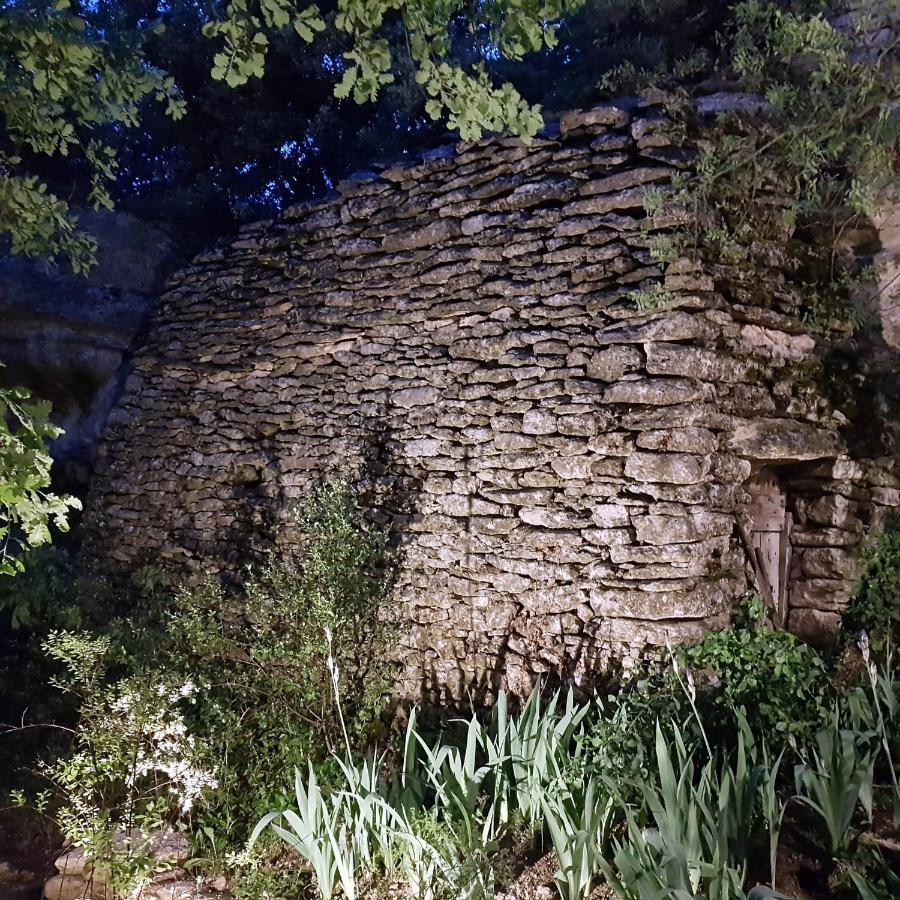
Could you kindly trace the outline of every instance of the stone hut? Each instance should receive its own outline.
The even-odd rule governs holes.
[[[736,269],[686,258],[663,264],[652,253],[654,237],[678,224],[675,211],[645,212],[645,192],[660,193],[693,156],[661,108],[630,102],[566,115],[529,147],[510,139],[492,139],[428,153],[420,161],[359,176],[332,198],[289,208],[278,220],[247,227],[234,242],[202,255],[171,282],[111,419],[86,512],[91,552],[106,569],[165,563],[194,575],[234,569],[239,559],[292,542],[290,508],[318,478],[350,468],[361,472],[376,514],[391,522],[404,551],[397,591],[410,621],[400,651],[408,693],[457,698],[474,686],[525,690],[540,672],[584,682],[613,665],[626,667],[727,622],[733,601],[751,587],[768,600],[774,620],[815,641],[835,630],[855,574],[859,548],[900,502],[898,482],[882,449],[859,451],[847,437],[849,420],[818,385],[824,344],[806,331],[781,253],[763,247],[753,268]]]

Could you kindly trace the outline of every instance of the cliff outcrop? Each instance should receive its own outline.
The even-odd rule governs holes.
[[[54,404],[54,419],[67,433],[52,447],[57,463],[56,476],[70,491],[85,492],[108,414],[120,392],[124,360],[156,305],[165,277],[189,259],[170,229],[140,220],[128,214],[84,212],[81,217],[83,227],[99,239],[98,264],[86,278],[16,256],[0,262],[0,384],[23,385]]]

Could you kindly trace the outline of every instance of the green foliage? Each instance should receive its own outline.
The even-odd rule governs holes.
[[[113,43],[107,35],[92,30],[67,0],[6,4],[0,8],[0,117],[3,123],[0,150],[0,234],[9,236],[12,253],[53,258],[66,256],[75,271],[85,271],[95,259],[96,242],[80,230],[67,202],[53,193],[45,180],[28,168],[40,165],[42,159],[64,160],[77,156],[88,167],[88,186],[83,200],[95,208],[112,208],[109,186],[117,171],[116,150],[104,139],[104,128],[134,128],[139,124],[142,100],[151,97],[165,104],[168,115],[181,117],[185,107],[173,80],[143,59],[137,34]]]
[[[857,272],[851,272],[838,270],[828,273],[828,277],[823,280],[815,280],[799,285],[802,307],[802,318],[806,326],[811,330],[843,330],[849,332],[857,330],[864,322],[864,318],[852,299],[859,294],[862,287],[872,282],[872,268],[864,268]]]
[[[874,546],[866,552],[864,573],[842,620],[842,628],[849,640],[856,641],[863,630],[867,631],[868,639],[874,651],[881,652],[892,646],[900,646],[900,522],[891,522]]]
[[[504,850],[526,825],[528,834],[546,833],[559,858],[558,888],[564,900],[587,897],[600,871],[621,900],[674,896],[763,900],[774,895],[769,887],[753,886],[753,861],[767,856],[773,883],[787,795],[778,780],[783,753],[773,760],[766,745],[790,736],[804,763],[795,769],[799,796],[820,819],[828,851],[840,855],[838,875],[864,898],[889,896],[891,875],[857,839],[861,831],[859,809],[868,812],[889,789],[874,780],[879,767],[891,769],[899,704],[894,670],[877,665],[867,645],[862,649],[871,680],[844,697],[842,714],[853,730],[832,721],[812,739],[802,731],[773,727],[758,738],[739,709],[731,709],[731,739],[714,735],[722,712],[698,688],[693,671],[678,661],[649,683],[598,703],[541,699],[538,688],[516,714],[502,692],[487,725],[475,714],[432,738],[422,731],[413,709],[400,750],[356,758],[340,704],[343,693],[338,641],[326,641],[320,665],[333,705],[331,762],[323,765],[322,746],[309,737],[303,775],[297,770],[293,792],[259,820],[250,840],[281,840],[304,865],[271,850],[229,854],[247,834],[240,825],[262,797],[273,797],[282,762],[301,762],[298,743],[282,755],[261,729],[272,725],[259,720],[249,729],[223,718],[221,728],[207,716],[222,685],[196,688],[176,676],[130,676],[113,682],[107,674],[110,640],[55,633],[47,643],[48,653],[68,668],[63,686],[78,691],[84,712],[74,751],[53,769],[54,780],[76,798],[90,785],[94,793],[77,804],[79,818],[60,816],[68,831],[103,853],[112,853],[108,837],[129,818],[145,827],[178,822],[183,805],[140,792],[141,778],[123,776],[132,760],[150,760],[156,771],[194,771],[213,810],[196,809],[193,827],[245,881],[244,896],[277,897],[298,889],[305,869],[313,872],[318,896],[361,896],[380,880],[406,882],[412,896],[437,900],[486,900],[493,897],[506,871]],[[330,546],[324,535],[345,532],[349,494],[339,485],[313,497],[302,520],[321,531],[308,546]],[[149,862],[135,846],[119,857],[122,884],[147,875]],[[333,586],[321,586],[314,607],[339,624],[329,597],[342,596]],[[326,573],[348,551],[312,553]],[[750,603],[744,628],[759,628],[760,605]],[[241,755],[246,741],[265,746],[267,758]],[[220,683],[232,682],[236,669],[218,657]],[[183,737],[155,746],[154,734]],[[101,778],[88,762],[104,759]],[[213,776],[226,779],[227,790],[212,785]]]
[[[697,740],[705,740],[713,746],[733,747],[742,722],[747,718],[753,734],[764,735],[777,754],[785,746],[795,749],[824,723],[829,713],[830,675],[827,663],[817,652],[787,632],[773,631],[763,623],[764,609],[759,599],[751,595],[736,609],[732,628],[707,634],[699,644],[677,650],[671,664],[623,686],[618,693],[597,700],[601,715],[593,716],[581,739],[576,771],[586,770],[612,777],[626,799],[633,794],[633,783],[650,776],[653,765],[652,749],[657,721],[671,723]]]
[[[597,85],[598,92],[605,95],[618,96],[639,94],[651,88],[657,88],[663,85],[673,88],[708,71],[712,62],[706,48],[697,48],[686,55],[673,61],[661,59],[649,68],[628,60],[612,68],[601,77]]]
[[[824,248],[820,259],[795,276],[796,300],[808,324],[815,328],[855,327],[858,319],[847,299],[864,275],[849,270],[837,249],[845,230],[875,211],[896,176],[896,151],[900,127],[895,111],[900,95],[896,69],[900,47],[895,39],[873,40],[873,34],[889,34],[898,9],[896,1],[862,0],[844,8],[831,3],[743,1],[731,4],[714,55],[690,52],[653,73],[627,60],[605,77],[605,90],[619,77],[617,88],[645,89],[651,82],[668,93],[669,110],[684,117],[681,123],[699,143],[691,177],[675,177],[669,209],[692,211],[675,242],[683,250],[701,248],[732,264],[743,264],[770,244],[782,247],[791,236]],[[703,92],[713,83],[745,94],[739,109],[721,111],[714,122],[698,122],[690,112],[688,85],[704,78]],[[643,305],[653,306],[655,298],[645,292],[637,296]]]
[[[543,800],[543,812],[560,868],[554,879],[564,900],[582,900],[590,895],[592,883],[602,868],[601,849],[607,845],[614,809],[613,803],[593,778],[587,778],[587,784]]]
[[[474,715],[469,721],[465,734],[465,741],[462,747],[452,743],[432,747],[424,740],[419,738],[420,750],[424,757],[423,772],[427,783],[434,791],[434,801],[436,809],[445,819],[458,821],[463,827],[467,844],[473,844],[478,832],[484,842],[491,842],[504,822],[490,813],[480,816],[481,789],[492,770],[490,762],[482,762],[477,759],[482,728]],[[478,828],[481,819],[483,826]]]
[[[259,78],[263,76],[269,41],[266,31],[292,29],[303,42],[312,42],[315,33],[324,30],[325,24],[316,7],[311,5],[299,10],[291,0],[259,0],[258,4],[246,0],[232,0],[228,7],[226,18],[208,23],[203,30],[207,37],[219,39],[224,43],[224,49],[214,57],[211,74],[214,79],[223,80],[232,88],[244,84],[251,78]]]
[[[399,846],[396,868],[397,878],[406,882],[410,895],[418,900],[491,900],[495,895],[499,879],[505,871],[505,853],[497,844],[469,843],[454,820],[441,818],[434,810],[414,810],[391,831]]]
[[[791,742],[810,736],[821,725],[828,709],[829,683],[827,664],[816,651],[788,632],[771,629],[763,620],[764,611],[757,598],[749,597],[743,611],[739,609],[733,628],[708,634],[700,644],[680,651],[684,662],[697,673],[704,672],[718,680],[720,687],[706,694],[701,701],[709,707],[711,727],[728,730],[737,710],[745,710],[754,732]]]
[[[415,81],[425,93],[427,115],[436,120],[446,114],[448,123],[466,140],[478,139],[484,131],[512,131],[529,140],[543,124],[538,107],[528,103],[510,83],[495,86],[484,62],[464,67],[452,60],[454,30],[464,25],[472,36],[492,47],[495,54],[510,60],[521,60],[524,55],[556,46],[558,21],[580,8],[584,0],[508,0],[487,4],[425,0],[412,4],[395,0],[339,0],[333,25],[352,45],[343,55],[342,77],[333,91],[338,98],[352,97],[358,103],[375,100],[381,90],[394,81],[395,60],[389,34],[398,20],[405,36],[404,50],[415,66]],[[327,22],[315,5],[301,6],[293,0],[230,0],[224,19],[206,25],[204,33],[223,42],[223,48],[215,57],[211,75],[235,87],[264,74],[270,34],[291,30],[308,44]]]
[[[897,9],[893,3],[862,2],[853,4],[846,30],[842,32],[816,8],[782,9],[776,5],[752,0],[736,5],[731,33],[733,66],[748,88],[765,95],[777,119],[790,125],[783,133],[762,140],[771,145],[761,152],[762,143],[741,146],[739,153],[751,152],[757,167],[757,178],[773,172],[772,166],[782,161],[796,181],[789,186],[795,203],[786,212],[798,218],[839,201],[860,212],[870,212],[876,189],[889,183],[898,132],[891,111],[900,91],[893,72],[895,46],[889,42],[870,54],[865,53],[866,37],[889,24]],[[848,172],[849,179],[833,178],[835,168]]]
[[[164,650],[170,669],[203,685],[203,701],[191,708],[188,720],[192,732],[202,736],[210,751],[209,761],[227,760],[201,822],[229,842],[241,842],[250,824],[274,804],[287,802],[283,785],[298,760],[310,757],[318,764],[346,742],[337,700],[342,700],[350,740],[355,745],[365,740],[377,723],[392,675],[387,652],[398,625],[386,603],[392,580],[392,560],[386,533],[361,520],[348,482],[336,480],[321,487],[296,515],[302,535],[297,552],[250,570],[242,594],[232,597],[220,586],[209,582],[198,590],[178,590],[168,613]]]
[[[19,554],[22,550],[47,544],[51,539],[51,524],[61,531],[68,531],[68,515],[70,510],[82,508],[79,500],[73,497],[56,495],[49,490],[52,460],[47,449],[47,443],[61,434],[61,430],[49,422],[50,404],[32,400],[29,392],[21,388],[0,389],[0,578],[22,572],[24,564]]]
[[[576,798],[556,805],[551,792],[566,789],[561,778],[572,742],[589,705],[576,706],[570,694],[562,709],[556,697],[543,707],[536,690],[520,714],[510,716],[505,695],[501,694],[495,716],[487,727],[473,714],[465,724],[460,744],[441,737],[434,743],[418,730],[415,710],[409,719],[400,768],[388,766],[386,755],[361,762],[338,760],[341,773],[337,789],[328,795],[321,790],[311,764],[305,779],[298,772],[295,779],[296,807],[270,812],[260,820],[251,837],[254,841],[270,828],[314,868],[320,895],[329,898],[338,882],[346,896],[354,896],[360,879],[380,870],[405,879],[414,897],[489,900],[496,892],[500,841],[515,831],[519,820],[540,819],[548,802],[556,815],[581,816]],[[510,756],[516,747],[522,756]]]
[[[865,859],[857,860],[855,866],[847,870],[847,877],[861,900],[893,900],[900,895],[900,877],[885,859],[883,854],[877,850],[872,850]]]
[[[308,884],[308,877],[306,873],[297,871],[296,867],[276,868],[265,866],[259,858],[240,863],[236,870],[236,876],[231,891],[235,900],[283,900],[287,898],[304,897],[304,890]]]
[[[151,861],[139,833],[191,823],[196,851],[213,867],[227,865],[263,811],[284,798],[284,778],[301,758],[313,759],[324,782],[341,776],[340,762],[328,750],[363,745],[377,725],[390,677],[389,649],[398,623],[385,603],[392,584],[393,561],[386,533],[363,521],[347,481],[324,484],[297,513],[297,550],[249,571],[242,592],[234,596],[211,584],[169,597],[166,573],[151,565],[136,573],[130,621],[104,620],[100,637],[55,630],[44,641],[46,656],[66,673],[54,682],[71,702],[53,716],[74,727],[68,742],[37,771],[51,786],[31,801],[56,818],[65,835],[102,859],[119,886],[131,886],[150,873]],[[57,552],[16,579],[24,591],[0,594],[0,600],[26,630],[45,635],[48,625],[82,627],[97,616],[87,597],[79,606],[71,604],[70,574]],[[268,868],[238,859],[250,882],[273,890],[292,878],[273,878]],[[66,736],[68,729],[58,726],[52,733]]]
[[[668,308],[679,299],[679,295],[675,292],[664,288],[661,284],[654,284],[650,288],[635,290],[629,293],[629,298],[638,310],[645,311],[659,310]]]
[[[83,611],[72,601],[75,567],[71,551],[66,547],[45,545],[28,551],[19,559],[25,570],[15,578],[0,578],[0,621],[14,631],[24,630],[43,636],[51,629],[78,630],[84,623]]]
[[[656,726],[654,754],[645,771],[634,777],[635,790],[629,794],[618,790],[620,776],[617,772],[608,779],[626,828],[622,834],[614,830],[610,853],[603,853],[600,864],[610,886],[622,900],[649,900],[663,896],[719,898],[774,897],[772,889],[760,886],[748,890],[747,884],[757,852],[767,843],[771,885],[775,885],[777,851],[785,810],[792,798],[777,784],[782,755],[773,761],[765,743],[755,738],[744,716],[737,717],[737,743],[729,751],[727,742],[710,740],[703,704],[697,705],[691,680],[680,682],[694,713],[696,729]],[[871,819],[877,730],[868,727],[878,719],[874,712],[860,730],[841,729],[835,717],[812,739],[798,738],[798,752],[809,760],[795,769],[799,798],[818,814],[829,851],[842,854],[841,867],[834,872],[848,884],[871,886],[878,891],[894,877],[875,854],[848,854],[861,831],[856,817],[860,807]],[[878,685],[879,706],[894,709],[898,691],[888,671],[872,668],[872,686]],[[881,758],[893,772],[891,756],[886,744]],[[880,733],[888,734],[889,724]]]
[[[859,644],[865,673],[863,684],[849,691],[843,699],[843,707],[854,732],[871,734],[879,738],[891,784],[894,827],[900,827],[900,776],[895,761],[900,759],[900,679],[894,665],[893,647],[888,648],[883,654],[883,665],[879,667],[872,655],[867,633],[863,631]]]
[[[641,784],[642,807],[625,807],[626,837],[613,840],[612,862],[601,860],[602,869],[615,893],[624,900],[647,900],[662,896],[706,897],[715,900],[730,898],[762,898],[775,896],[771,890],[758,887],[745,892],[750,855],[753,848],[759,793],[769,774],[765,766],[752,763],[756,747],[751,743],[749,753],[742,733],[739,737],[733,763],[710,758],[699,770],[694,761],[695,747],[690,749],[678,727],[673,729],[674,752],[658,724],[655,742],[656,772]],[[649,827],[641,827],[645,809],[649,814]]]
[[[889,43],[870,56],[861,51],[867,34],[876,31],[890,21],[892,4],[858,3],[851,14],[849,32],[843,34],[820,14],[782,10],[774,5],[748,1],[737,6],[732,34],[734,66],[749,88],[764,93],[778,119],[789,126],[784,131],[767,139],[771,146],[760,152],[761,145],[740,147],[738,153],[752,152],[759,177],[775,171],[772,167],[782,163],[796,180],[788,185],[794,204],[786,209],[786,215],[798,220],[840,202],[859,212],[871,212],[877,190],[891,182],[893,149],[899,132],[890,111],[898,96],[898,85],[892,73],[894,47]],[[834,178],[835,168],[849,174],[847,178]]]
[[[501,693],[492,711],[491,729],[483,734],[482,741],[489,760],[497,762],[494,777],[494,816],[502,822],[510,821],[512,809],[518,811],[533,831],[538,827],[548,796],[557,790],[564,780],[572,761],[571,754],[576,753],[575,738],[581,735],[583,722],[588,712],[588,706],[576,706],[570,692],[564,709],[558,713],[558,694],[544,704],[539,690],[534,690],[517,716],[510,716],[506,695]]]
[[[566,733],[577,747],[588,748],[580,729],[593,704],[540,705],[536,690],[519,714],[510,714],[504,694],[488,726],[472,714],[454,741],[446,734],[432,743],[419,731],[413,711],[399,764],[385,754],[360,762],[338,760],[341,774],[331,792],[322,789],[311,764],[305,777],[297,773],[295,806],[264,815],[251,836],[254,842],[270,831],[298,853],[315,872],[319,897],[356,896],[377,877],[406,881],[412,897],[488,899],[497,890],[499,851],[519,818],[528,822],[532,797],[541,797],[537,822],[546,828],[561,865],[556,881],[563,900],[588,897],[600,872],[621,900],[652,900],[664,896],[721,900],[761,900],[777,896],[772,887],[752,886],[754,861],[767,851],[770,883],[775,884],[775,861],[788,798],[777,782],[782,757],[772,759],[765,743],[754,737],[745,718],[737,719],[736,742],[713,749],[691,681],[674,679],[694,717],[694,729],[655,723],[643,773],[634,773],[630,790],[621,790],[621,771],[598,769],[566,780],[568,743],[554,737]],[[873,731],[851,732],[830,726],[818,733],[807,763],[795,770],[801,799],[822,816],[829,845],[845,851],[858,836],[857,808],[872,809],[874,752]],[[860,879],[875,890],[891,878],[870,856],[858,863],[845,854],[848,884]],[[541,735],[521,759],[511,761],[509,734]]]
[[[652,745],[657,721],[664,721],[685,725],[691,716],[684,693],[677,688],[674,678],[667,669],[623,686],[618,693],[597,699],[597,714],[591,717],[579,741],[578,764],[572,767],[573,773],[579,778],[581,768],[615,782],[619,793],[626,797],[634,794],[633,784],[650,776],[652,761],[647,751]]]
[[[783,753],[779,754],[774,761],[770,758],[765,740],[761,741],[762,775],[760,782],[760,806],[768,836],[768,860],[772,887],[777,884],[777,858],[779,841],[788,801],[780,796],[778,782]]]
[[[348,900],[356,900],[356,849],[366,836],[365,824],[361,817],[352,815],[348,794],[344,792],[333,795],[330,801],[326,801],[319,787],[313,768],[310,763],[306,785],[298,769],[295,775],[296,808],[268,814],[260,820],[250,837],[250,844],[255,843],[261,833],[269,827],[289,846],[308,862],[315,874],[317,886],[324,900],[331,900],[337,886]],[[277,820],[282,818],[286,821],[284,827]]]
[[[285,900],[285,898],[302,897],[309,883],[309,876],[292,865],[281,868],[275,868],[265,865],[265,860],[258,858],[245,858],[236,866],[234,883],[230,891],[235,900]]]
[[[414,79],[419,67],[407,50],[407,31],[396,15],[388,11],[378,35],[388,42],[393,81],[379,89],[377,102],[359,104],[334,98],[334,88],[355,61],[344,61],[341,54],[354,51],[352,39],[334,25],[335,4],[319,3],[326,29],[315,33],[313,44],[304,43],[289,24],[280,32],[266,29],[265,73],[236,91],[209,76],[215,54],[225,51],[225,37],[210,39],[201,34],[211,15],[223,16],[226,4],[169,3],[141,0],[94,4],[83,13],[94,27],[113,33],[142,30],[146,60],[174,76],[189,102],[190,115],[174,123],[157,104],[146,104],[141,128],[108,137],[118,150],[122,175],[114,192],[117,204],[147,219],[183,222],[206,242],[239,222],[271,217],[288,204],[331,188],[349,173],[370,167],[374,160],[394,160],[445,140],[444,121],[432,120],[424,108],[431,98]],[[515,60],[497,54],[489,28],[468,31],[471,9],[446,22],[451,48],[445,62],[477,79],[477,63],[484,63],[494,85],[513,84],[529,105],[557,111],[591,105],[596,98],[594,85],[605,70],[628,59],[645,68],[693,54],[698,44],[709,54],[713,50],[725,0],[587,0],[577,13],[566,13],[557,31],[557,45]],[[165,30],[144,29],[148,15],[157,15]],[[478,4],[475,17],[493,15],[484,4]],[[303,2],[289,4],[296,10],[308,8]]]
[[[894,757],[900,701],[892,668],[877,665],[866,643],[862,650],[870,681],[839,698],[849,729],[828,713],[829,668],[825,660],[790,637],[767,629],[762,602],[750,596],[736,611],[734,632],[711,633],[700,645],[683,650],[668,669],[597,704],[543,704],[536,689],[518,714],[512,714],[502,693],[486,727],[473,715],[452,742],[447,735],[431,744],[411,717],[399,767],[386,755],[358,764],[342,761],[334,793],[318,797],[339,824],[300,828],[297,821],[287,835],[317,835],[315,846],[333,853],[332,876],[353,891],[380,872],[407,880],[414,897],[484,897],[497,888],[497,852],[517,820],[547,832],[559,859],[558,888],[564,900],[588,896],[600,871],[621,900],[668,896],[763,899],[777,896],[771,886],[752,886],[756,860],[768,859],[770,885],[775,885],[778,848],[790,795],[778,781],[787,751],[803,760],[795,769],[797,796],[820,820],[826,850],[842,860],[833,873],[866,900],[890,896],[893,874],[857,840],[862,830],[860,810],[869,818],[876,797],[899,797]],[[276,824],[283,831],[289,815],[275,811],[261,821],[256,836]],[[877,784],[877,771],[890,771],[890,785]]]

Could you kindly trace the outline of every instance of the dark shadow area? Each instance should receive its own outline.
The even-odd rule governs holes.
[[[888,347],[876,329],[865,329],[853,338],[831,346],[822,361],[822,372],[819,381],[821,389],[832,405],[850,421],[840,429],[853,457],[867,457],[897,453],[900,441],[900,354]]]

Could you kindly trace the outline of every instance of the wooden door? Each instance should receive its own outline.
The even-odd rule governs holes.
[[[764,601],[770,606],[775,624],[783,626],[787,617],[788,576],[790,565],[790,533],[793,519],[787,509],[787,499],[776,472],[771,467],[763,467],[749,479],[745,486],[751,497],[749,512],[752,521],[750,539],[753,565]]]

